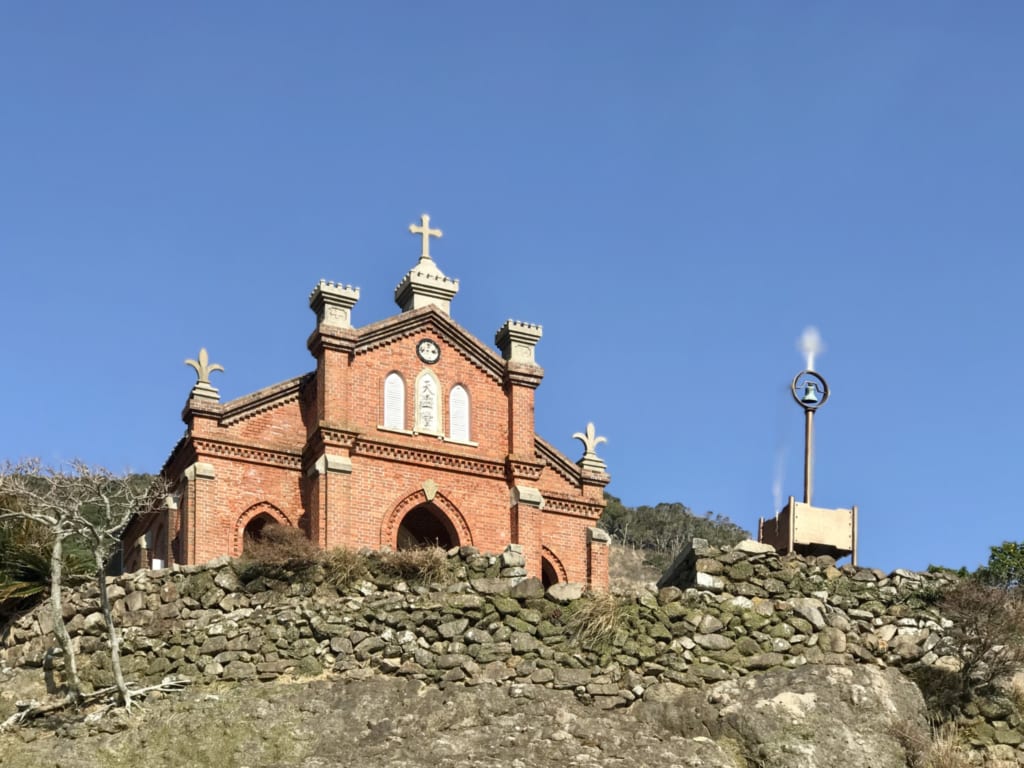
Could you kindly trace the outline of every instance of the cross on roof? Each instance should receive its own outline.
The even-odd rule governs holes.
[[[410,224],[409,229],[412,234],[420,234],[422,237],[422,250],[420,260],[430,260],[429,245],[429,238],[434,237],[441,238],[443,233],[438,229],[431,229],[429,225],[430,221],[430,217],[426,214],[421,214],[421,225]]]

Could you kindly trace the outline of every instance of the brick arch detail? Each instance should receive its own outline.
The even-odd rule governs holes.
[[[397,536],[400,522],[408,512],[421,505],[430,504],[443,514],[455,530],[458,536],[460,546],[472,546],[473,542],[471,530],[466,520],[456,505],[440,492],[435,493],[434,497],[428,500],[425,492],[421,489],[410,494],[397,503],[384,518],[381,525],[380,538],[380,546],[385,546],[397,548]]]
[[[296,525],[288,516],[277,507],[269,502],[263,501],[250,506],[240,515],[235,524],[231,552],[232,557],[238,557],[242,554],[244,531],[249,522],[259,516],[264,514],[272,518],[280,524],[292,527]]]
[[[561,561],[548,546],[543,545],[541,549],[542,558],[550,563],[552,567],[555,571],[559,581],[563,583],[568,582],[567,572]]]

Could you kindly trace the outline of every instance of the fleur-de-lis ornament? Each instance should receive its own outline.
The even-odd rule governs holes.
[[[602,443],[607,443],[607,439],[602,436],[597,436],[593,422],[588,422],[585,433],[578,432],[573,434],[573,438],[579,440],[583,443],[585,452],[582,458],[577,462],[583,469],[602,472],[605,470],[605,463],[595,452],[597,446]]]
[[[190,359],[185,360],[185,364],[192,367],[195,371],[198,379],[196,384],[192,390],[193,394],[215,398],[219,398],[219,392],[210,384],[210,374],[215,371],[224,371],[223,365],[209,363],[209,357],[206,348],[201,348],[198,356],[198,360]]]

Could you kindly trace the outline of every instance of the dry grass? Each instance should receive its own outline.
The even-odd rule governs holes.
[[[425,547],[381,552],[375,558],[382,574],[399,578],[411,583],[443,585],[451,584],[457,579],[458,575],[450,562],[445,550],[437,547]]]
[[[325,581],[336,588],[345,588],[359,581],[367,579],[372,575],[368,566],[368,557],[356,550],[342,547],[325,552],[322,557],[322,562],[324,569]]]
[[[246,537],[243,553],[243,559],[246,563],[272,570],[295,571],[310,567],[318,561],[320,552],[316,546],[301,529],[275,524],[268,524],[263,528],[258,537]]]
[[[955,722],[931,722],[927,729],[909,721],[893,721],[889,730],[892,736],[897,739],[907,753],[908,765],[912,768],[967,768],[972,764],[962,741],[958,727]]]
[[[578,644],[583,648],[598,649],[611,645],[613,638],[618,630],[626,628],[626,621],[628,614],[622,599],[610,593],[589,593],[582,598],[574,602],[567,612],[566,624]]]
[[[304,573],[316,566],[323,567],[324,581],[337,588],[344,588],[364,579],[373,580],[374,576],[420,584],[448,585],[457,580],[461,574],[450,562],[445,550],[435,547],[429,547],[368,553],[341,547],[327,552],[321,552],[302,530],[286,526],[267,524],[258,537],[246,539],[242,562],[249,577],[262,576],[277,578]]]

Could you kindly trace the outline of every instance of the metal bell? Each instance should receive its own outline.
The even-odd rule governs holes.
[[[804,383],[804,391],[801,398],[801,402],[808,405],[813,405],[819,403],[818,389],[817,384],[811,380]]]

